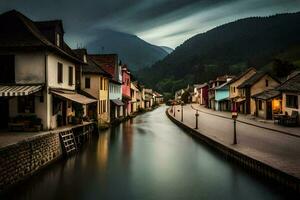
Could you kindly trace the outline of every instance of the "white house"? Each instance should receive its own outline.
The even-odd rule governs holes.
[[[74,104],[88,104],[95,101],[75,92],[75,68],[80,62],[73,53],[64,41],[64,32],[61,20],[34,22],[25,16],[17,11],[13,10],[0,15],[0,24],[2,28],[0,32],[0,64],[1,68],[0,79],[0,110],[2,111],[0,128],[7,128],[8,125],[21,126],[29,121],[31,125],[42,124],[44,130],[53,129],[61,125],[66,125],[71,123],[72,118],[75,114]]]

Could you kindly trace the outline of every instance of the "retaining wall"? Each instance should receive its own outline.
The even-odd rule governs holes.
[[[24,179],[37,171],[41,168],[47,165],[62,156],[62,151],[59,134],[58,132],[56,133],[48,133],[41,136],[37,136],[28,140],[23,141],[0,149],[0,191]]]

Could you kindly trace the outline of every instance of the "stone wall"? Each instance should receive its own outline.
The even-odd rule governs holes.
[[[20,142],[16,144],[11,145],[4,148],[0,149],[0,191],[24,179],[34,173],[38,170],[46,165],[62,156],[62,149],[60,141],[59,133],[49,133],[32,138],[28,140]]]

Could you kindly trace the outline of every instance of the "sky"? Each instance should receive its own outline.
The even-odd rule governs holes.
[[[300,11],[300,0],[0,0],[0,13],[13,9],[18,10],[33,20],[41,20],[62,19],[65,31],[65,38],[70,45],[75,48],[78,44],[82,46],[89,42],[92,42],[97,36],[98,29],[111,29],[136,35],[152,44],[174,48],[182,43],[189,38],[195,35],[209,30],[217,26],[242,18],[253,16],[266,16],[279,13],[294,12]]]

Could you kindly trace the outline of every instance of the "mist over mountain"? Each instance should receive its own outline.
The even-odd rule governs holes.
[[[100,29],[96,34],[96,39],[92,42],[88,43],[86,46],[90,53],[100,53],[102,54],[117,53],[122,62],[127,64],[131,70],[138,70],[144,68],[149,67],[169,54],[168,52],[161,47],[150,44],[136,36],[126,33],[116,31],[107,29]]]
[[[142,70],[138,74],[140,79],[147,85],[163,92],[173,92],[189,84],[205,82],[215,78],[216,76],[226,74],[237,74],[249,67],[254,67],[258,69],[264,68],[266,71],[270,67],[272,62],[277,58],[285,59],[295,65],[300,65],[300,50],[300,28],[299,24],[300,20],[300,12],[288,14],[280,14],[268,17],[252,17],[239,20],[226,24],[222,25],[204,33],[199,34],[187,40],[162,60],[154,64],[151,68]]]

